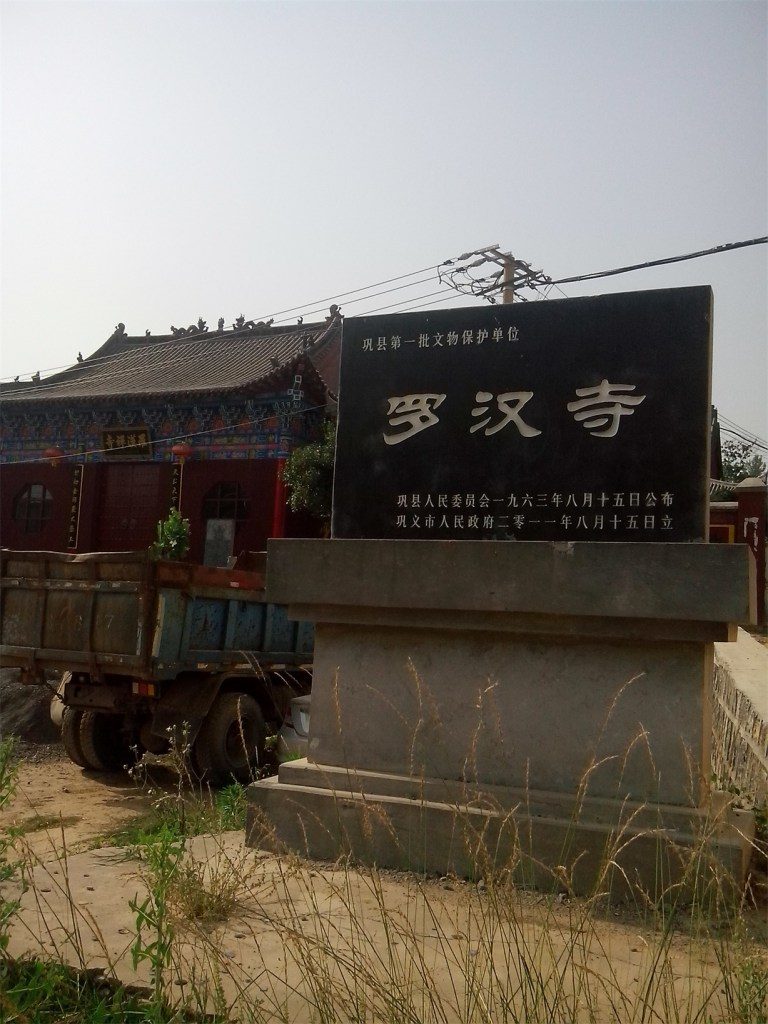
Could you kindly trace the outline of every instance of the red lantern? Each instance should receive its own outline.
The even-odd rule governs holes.
[[[189,443],[181,441],[183,442],[178,442],[172,446],[171,451],[172,455],[182,464],[194,454],[194,449]]]
[[[62,448],[57,445],[53,445],[45,449],[42,454],[44,459],[48,460],[53,467],[57,466],[60,459],[64,457],[65,453]]]

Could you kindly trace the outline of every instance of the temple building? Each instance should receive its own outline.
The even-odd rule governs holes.
[[[293,448],[319,437],[328,408],[336,404],[342,317],[334,306],[325,323],[278,326],[237,319],[230,329],[209,330],[204,321],[161,336],[128,336],[123,324],[90,356],[48,378],[3,385],[0,394],[0,527],[3,547],[74,552],[142,549],[153,543],[157,524],[175,507],[191,522],[191,560],[219,566],[241,551],[264,549],[268,537],[318,534],[319,522],[287,511],[280,469]]]

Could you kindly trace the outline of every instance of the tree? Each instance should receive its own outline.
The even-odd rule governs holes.
[[[305,510],[317,518],[328,521],[331,515],[331,507],[336,426],[334,421],[326,420],[323,426],[323,436],[321,440],[296,449],[287,459],[283,469],[283,480],[289,488],[287,503],[293,511]]]
[[[738,482],[751,477],[766,478],[766,462],[754,445],[750,443],[734,440],[729,440],[722,443],[723,480],[731,482]]]

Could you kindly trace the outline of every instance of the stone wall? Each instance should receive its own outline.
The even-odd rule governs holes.
[[[768,648],[740,628],[736,644],[715,643],[715,667],[713,685],[713,731],[712,760],[713,772],[718,784],[724,787],[734,787],[759,806],[768,803]]]

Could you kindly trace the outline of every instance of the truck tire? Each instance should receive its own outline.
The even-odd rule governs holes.
[[[80,730],[82,711],[75,708],[67,707],[63,710],[61,729],[62,741],[67,755],[72,762],[82,768],[90,767],[83,754],[80,742]]]
[[[82,755],[88,768],[98,771],[113,771],[121,768],[127,763],[130,752],[122,733],[122,720],[120,716],[112,715],[97,711],[84,711],[80,722],[79,739]]]
[[[194,745],[193,762],[198,766],[201,776],[215,785],[222,785],[235,780],[241,783],[251,781],[258,767],[264,763],[267,730],[261,710],[256,700],[250,695],[240,692],[228,692],[219,694],[201,727]]]

